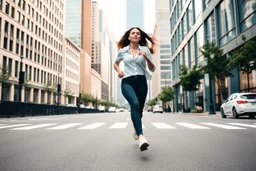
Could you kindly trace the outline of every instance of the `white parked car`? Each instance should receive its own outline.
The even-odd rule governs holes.
[[[115,114],[116,111],[116,107],[109,107],[108,112],[114,112]]]
[[[163,113],[163,110],[162,105],[155,105],[153,108],[153,113],[158,113],[156,112],[160,113]]]
[[[227,115],[231,115],[235,118],[239,118],[239,116],[246,115],[248,115],[251,119],[255,118],[256,114],[256,93],[235,93],[231,95],[230,95],[226,101],[221,105],[221,112],[222,118],[226,118]]]

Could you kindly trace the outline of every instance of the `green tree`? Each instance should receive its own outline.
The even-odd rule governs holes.
[[[0,86],[2,86],[1,91],[1,100],[5,99],[4,98],[4,94],[3,96],[4,92],[4,89],[5,85],[8,81],[11,75],[11,74],[8,70],[6,66],[0,66],[0,81],[2,85]]]
[[[88,103],[92,102],[92,96],[88,94],[84,93],[82,93],[81,100],[81,101],[87,105]]]
[[[152,106],[156,105],[156,100],[154,99],[149,100],[146,104],[148,105],[146,106]]]
[[[223,85],[224,80],[228,77],[233,76],[231,71],[232,69],[232,67],[230,65],[230,58],[227,57],[223,55],[223,50],[213,42],[211,42],[203,45],[203,46],[200,50],[202,54],[204,57],[206,63],[203,67],[202,65],[202,69],[205,74],[209,74],[209,80],[213,79],[217,84],[219,88],[219,93],[221,97],[221,100],[223,100],[223,96],[224,90],[225,85]]]
[[[174,92],[172,88],[170,87],[163,87],[161,92],[158,96],[159,98],[163,103],[164,110],[166,107],[166,102],[173,100],[174,96]]]
[[[201,69],[201,68],[196,65],[195,64],[191,70],[189,70],[185,65],[181,65],[180,70],[179,77],[180,75],[180,83],[183,88],[184,91],[194,91],[198,90],[201,83],[200,80],[203,79],[204,75],[204,74]]]
[[[200,80],[204,78],[204,74],[200,67],[199,67],[196,65],[193,66],[192,69],[189,70],[185,65],[181,65],[180,68],[180,74],[179,72],[180,79],[180,83],[182,87],[184,92],[188,92],[187,91],[189,92],[198,90],[201,83]],[[184,101],[184,93],[183,94],[183,103]],[[184,103],[183,106],[184,108]]]
[[[256,41],[254,40],[250,40],[246,42],[246,38],[243,34],[242,36],[242,40],[244,44],[238,48],[232,53],[231,64],[232,68],[237,67],[238,67],[239,71],[241,71],[245,74],[247,74],[247,77],[248,93],[250,89],[250,82],[249,78],[250,72],[251,74],[253,70],[256,70]]]

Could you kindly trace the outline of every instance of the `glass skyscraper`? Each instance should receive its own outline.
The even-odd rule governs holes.
[[[128,29],[132,27],[138,27],[142,29],[144,29],[144,0],[126,0],[126,28]]]
[[[80,0],[66,0],[66,30],[65,30],[67,37],[79,47],[81,48],[81,25],[82,15],[81,11],[82,7],[82,1]]]
[[[191,68],[196,64],[203,64],[204,58],[200,51],[200,49],[207,41],[214,42],[223,49],[224,55],[223,57],[232,57],[232,53],[241,43],[241,35],[246,35],[247,40],[255,39],[256,35],[256,1],[228,0],[169,0],[170,6],[171,48],[172,81],[172,85],[175,91],[174,106],[174,111],[181,111],[185,108],[193,109],[195,104],[202,106],[205,111],[209,110],[209,76],[205,74],[205,78],[201,80],[201,85],[198,91],[194,92],[184,92],[179,82],[179,77],[180,65],[185,65],[189,68]],[[231,94],[237,92],[246,92],[248,83],[246,79],[246,74],[239,72],[237,68],[233,70],[233,77],[217,80],[222,83],[219,85],[212,81],[211,81],[214,105],[216,110],[220,110],[220,106],[222,103],[221,92],[224,100]],[[249,76],[251,92],[256,92],[256,71],[253,71]]]

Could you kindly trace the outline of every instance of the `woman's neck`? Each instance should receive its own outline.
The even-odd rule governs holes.
[[[137,44],[131,43],[130,44],[130,50],[137,50],[139,45],[136,43]]]

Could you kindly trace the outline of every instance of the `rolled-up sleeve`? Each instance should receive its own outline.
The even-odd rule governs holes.
[[[146,49],[147,57],[153,64],[152,59],[152,55],[148,47],[146,48],[147,50]],[[152,72],[156,71],[155,70],[155,64],[154,67],[151,69],[149,70]]]
[[[115,63],[118,63],[122,61],[123,59],[123,53],[120,51],[122,50],[118,51],[118,54],[115,60]]]

